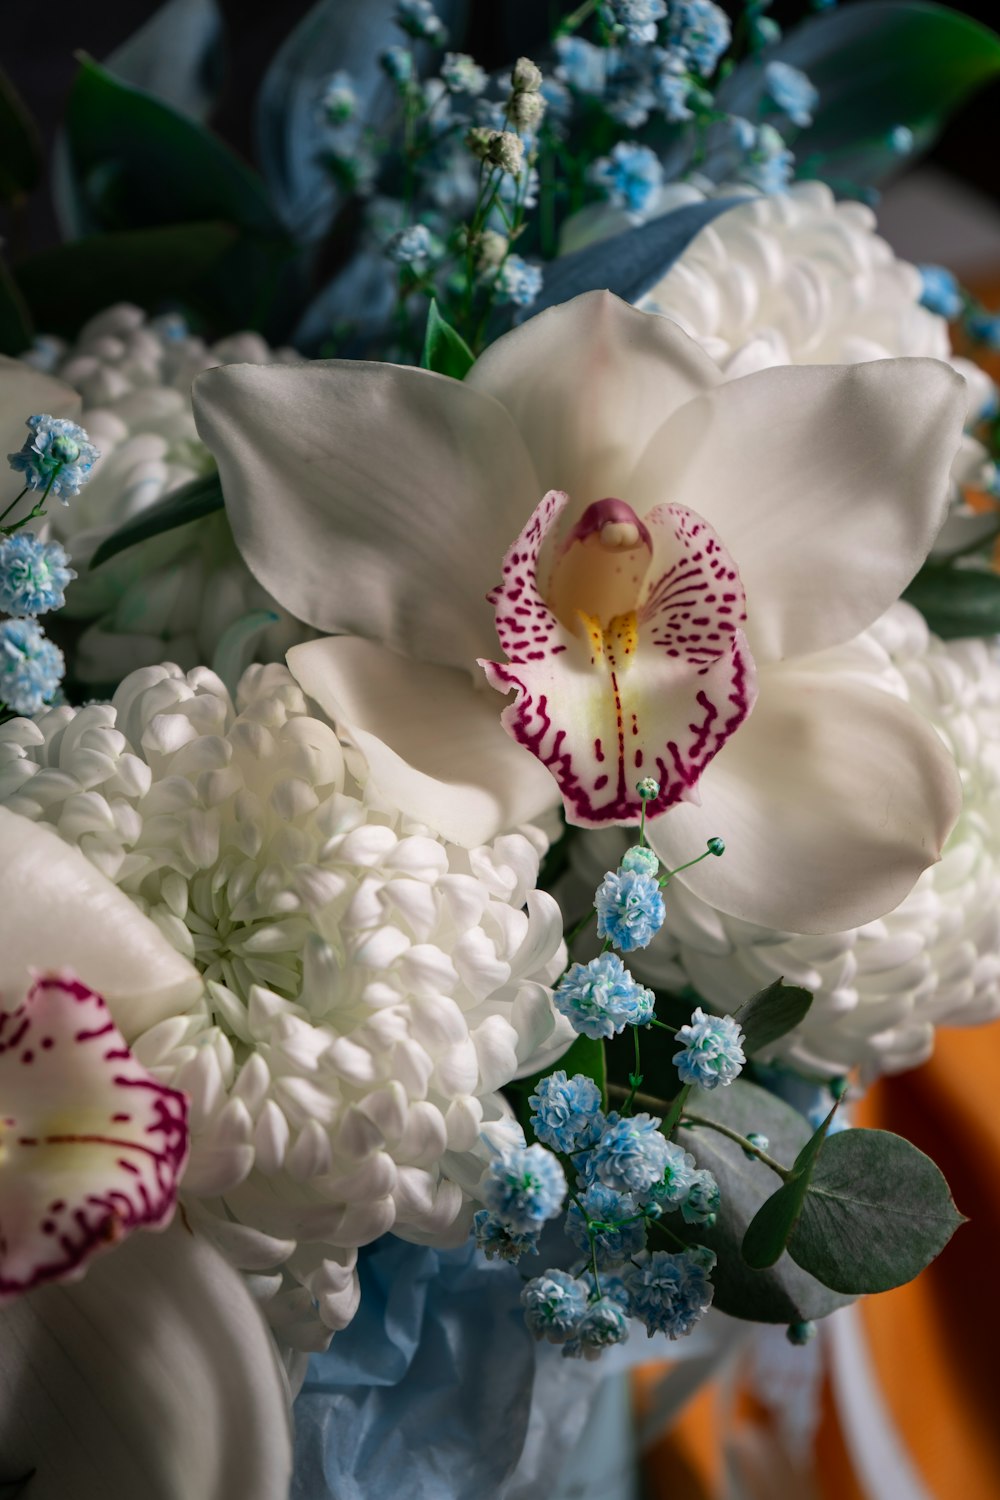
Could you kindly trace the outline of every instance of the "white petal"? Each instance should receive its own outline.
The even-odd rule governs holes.
[[[0,945],[0,996],[8,1009],[27,992],[32,970],[70,970],[105,998],[116,1023],[128,1041],[170,1014],[187,1009],[200,994],[203,986],[195,968],[171,947],[153,923],[79,852],[43,826],[0,807],[0,909],[3,913],[3,941]]]
[[[670,867],[701,854],[708,838],[719,834],[727,844],[723,857],[706,859],[679,878],[699,896],[728,913],[769,928],[804,933],[833,932],[858,926],[896,907],[926,867],[936,861],[961,807],[961,788],[953,760],[928,722],[895,696],[836,676],[773,666],[760,673],[760,693],[754,712],[707,769],[699,785],[703,805],[681,804],[648,824],[649,841]]]
[[[207,1243],[187,1231],[179,1221],[162,1235],[138,1234],[92,1265],[83,1282],[42,1288],[0,1310],[0,1464],[5,1478],[35,1470],[29,1487],[34,1500],[134,1500],[140,1495],[155,1500],[272,1500],[286,1494],[291,1472],[291,1442],[287,1384],[261,1316],[237,1275]]]
[[[550,776],[528,753],[509,739],[500,723],[500,706],[493,694],[476,689],[463,671],[413,662],[360,639],[344,637],[305,643],[290,650],[287,664],[303,690],[349,735],[366,757],[373,785],[390,803],[462,847],[475,847],[518,823],[530,821],[558,803],[558,792]]]
[[[965,383],[944,363],[923,359],[898,359],[847,367],[790,367],[765,370],[721,386],[682,409],[651,441],[625,498],[641,514],[663,500],[698,511],[716,529],[735,560],[747,595],[749,645],[757,662],[802,655],[845,640],[868,626],[896,600],[925,558],[945,515],[950,467],[959,443],[966,404]]]
[[[289,366],[231,366],[208,371],[195,382],[195,404],[200,434],[218,459],[230,519],[238,546],[259,581],[296,616],[322,630],[361,634],[430,660],[466,665],[492,636],[486,595],[509,539],[541,493],[523,444],[503,408],[462,383],[424,371],[381,364],[331,361]]]
[[[463,384],[500,399],[510,413],[530,453],[541,484],[531,506],[549,489],[568,490],[573,503],[568,525],[592,502],[607,497],[631,498],[623,491],[639,457],[655,432],[676,409],[719,383],[719,371],[697,345],[668,320],[638,310],[606,292],[591,292],[543,312],[495,342],[471,368]],[[526,509],[510,534],[529,517]]]

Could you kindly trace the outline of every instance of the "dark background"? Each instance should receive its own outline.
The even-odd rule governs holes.
[[[73,53],[80,48],[102,60],[159,8],[159,0],[0,0],[0,62],[40,123],[48,144],[62,117],[75,69]],[[211,125],[243,154],[253,159],[252,126],[253,101],[266,66],[284,37],[313,4],[311,0],[219,0],[227,25],[228,70],[223,96]],[[929,159],[979,189],[996,202],[1000,196],[996,123],[1000,114],[1000,80],[971,100],[950,124]],[[560,10],[558,0],[470,0],[466,47],[487,67],[501,66],[520,50],[528,51],[546,37],[550,16]],[[40,249],[57,238],[54,222],[42,204],[33,205],[31,228],[32,249]],[[1000,28],[1000,0],[970,0],[952,7],[984,23]],[[775,0],[771,14],[786,27],[808,12],[805,0]],[[724,5],[731,15],[740,8],[736,0]],[[345,4],[363,5],[366,0],[344,0]]]

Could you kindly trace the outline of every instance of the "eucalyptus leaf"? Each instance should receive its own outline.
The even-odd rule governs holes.
[[[701,230],[721,214],[745,201],[745,197],[733,196],[684,205],[647,223],[588,245],[546,265],[542,293],[532,309],[532,315],[590,290],[606,289],[629,302],[635,302],[658,282]]]
[[[474,356],[463,338],[441,315],[436,299],[432,299],[429,306],[421,362],[422,368],[462,380],[474,362]]]
[[[0,199],[10,202],[22,199],[38,185],[44,170],[44,160],[39,132],[35,122],[6,74],[0,70]]]
[[[699,1166],[711,1170],[719,1183],[722,1202],[716,1224],[710,1228],[684,1225],[679,1215],[671,1215],[666,1222],[670,1230],[692,1244],[705,1244],[720,1257],[712,1278],[716,1286],[715,1306],[736,1318],[780,1324],[822,1318],[849,1300],[831,1291],[785,1256],[776,1265],[756,1272],[742,1258],[741,1245],[748,1226],[766,1199],[772,1196],[777,1180],[773,1172],[758,1160],[749,1160],[738,1144],[708,1128],[683,1125],[676,1136],[680,1144],[694,1155]],[[813,1136],[804,1117],[772,1094],[740,1078],[732,1086],[697,1093],[697,1114],[728,1126],[744,1137],[753,1132],[768,1135],[770,1154],[783,1163],[792,1163]],[[651,1243],[659,1243],[654,1232]]]
[[[945,639],[993,634],[1000,631],[1000,576],[990,571],[928,563],[917,575],[902,596],[922,613],[932,631]]]
[[[954,10],[918,0],[869,0],[865,3],[829,9],[794,28],[759,60],[747,61],[730,76],[716,96],[719,109],[756,119],[763,97],[764,65],[779,60],[805,71],[820,93],[813,124],[796,133],[793,142],[800,172],[822,176],[847,189],[875,183],[901,163],[888,138],[895,126],[904,125],[913,132],[916,149],[927,148],[965,97],[1000,71],[1000,40],[995,33]]]
[[[889,1132],[856,1128],[838,1133],[827,1141],[814,1169],[802,1211],[787,1248],[798,1265],[837,1292],[854,1295],[886,1291],[910,1281],[938,1255],[964,1220],[954,1205],[947,1183],[934,1162],[909,1142]]]
[[[217,471],[209,475],[195,479],[173,491],[159,501],[128,521],[98,546],[88,566],[93,569],[125,550],[152,537],[188,524],[225,507]]]
[[[191,119],[205,121],[216,99],[221,85],[223,66],[223,22],[216,0],[167,0],[145,24],[104,60],[104,66],[118,78],[153,95]]]
[[[793,1166],[793,1176],[763,1203],[749,1225],[742,1243],[742,1255],[747,1264],[756,1271],[772,1267],[783,1254],[802,1211],[813,1172],[835,1111],[834,1107],[797,1156]]]
[[[739,1007],[734,1016],[744,1032],[743,1050],[749,1058],[767,1048],[798,1025],[809,1011],[813,997],[809,991],[799,986],[785,984],[780,977],[770,985],[753,995]]]
[[[199,222],[88,236],[37,254],[17,267],[18,285],[40,328],[71,337],[88,318],[114,302],[129,301],[149,309],[184,295],[224,261],[237,239],[237,229],[225,223]]]

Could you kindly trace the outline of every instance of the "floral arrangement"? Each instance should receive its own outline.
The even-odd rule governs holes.
[[[945,8],[903,0],[818,4],[784,35],[763,0],[588,0],[541,23],[511,6],[516,45],[500,58],[463,49],[470,15],[453,0],[320,1],[273,58],[257,100],[260,176],[207,128],[221,36],[213,0],[173,0],[104,64],[81,55],[53,184],[66,242],[0,267],[0,413],[9,455],[0,532],[0,1368],[15,1396],[0,1420],[0,1488],[108,1494],[255,1500],[395,1493],[404,1466],[427,1497],[552,1494],[607,1368],[705,1336],[726,1352],[729,1319],[784,1328],[796,1353],[839,1308],[917,1277],[963,1223],[941,1171],[903,1137],[851,1125],[851,1104],[875,1078],[925,1061],[940,1024],[976,1025],[1000,1015],[1000,694],[996,388],[975,357],[998,346],[997,317],[942,267],[905,264],[877,234],[878,183],[929,144],[951,110],[1000,66],[1000,39]],[[32,120],[0,78],[0,193],[15,224],[44,176]]]

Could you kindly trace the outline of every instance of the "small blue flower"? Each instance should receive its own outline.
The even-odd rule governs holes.
[[[921,305],[936,314],[945,318],[950,322],[958,319],[963,311],[964,303],[960,288],[956,277],[943,266],[927,264],[917,267],[921,278]]]
[[[358,100],[350,74],[343,70],[338,70],[329,77],[324,85],[321,103],[322,117],[331,125],[341,125],[354,118],[358,108]]]
[[[989,313],[985,308],[968,312],[964,321],[965,331],[974,342],[982,344],[993,351],[1000,351],[1000,315]]]
[[[891,149],[899,156],[907,156],[912,153],[915,143],[913,132],[910,128],[903,125],[897,125],[888,133],[887,142]]]
[[[447,39],[447,33],[443,23],[434,10],[430,0],[398,0],[396,15],[397,24],[407,33],[417,39],[443,45]]]
[[[709,1308],[715,1291],[708,1277],[715,1265],[715,1255],[701,1246],[693,1250],[675,1253],[657,1251],[640,1255],[635,1264],[629,1266],[624,1277],[634,1315],[644,1323],[650,1336],[656,1332],[665,1332],[670,1339],[686,1336]]]
[[[599,1300],[590,1303],[579,1322],[573,1337],[564,1344],[562,1352],[565,1357],[584,1357],[590,1360],[597,1359],[605,1348],[628,1341],[630,1331],[628,1315],[615,1299],[602,1296]]]
[[[690,104],[692,82],[682,59],[679,55],[665,52],[663,62],[654,73],[653,82],[656,99],[666,119],[676,124],[694,117]]]
[[[632,871],[654,877],[658,875],[660,866],[659,858],[652,849],[645,845],[635,845],[625,851],[621,858],[619,868],[623,871]]]
[[[819,100],[819,92],[804,72],[784,62],[776,60],[768,63],[765,69],[765,89],[773,104],[797,126],[806,127],[812,123],[813,112]]]
[[[644,1206],[662,1211],[676,1208],[685,1198],[695,1177],[696,1164],[694,1156],[687,1152],[675,1142],[667,1141],[664,1165],[661,1175],[644,1193],[641,1200]]]
[[[665,918],[664,901],[656,880],[647,874],[627,870],[607,872],[595,896],[598,937],[609,940],[621,953],[647,947],[662,926]]]
[[[18,714],[26,716],[34,715],[50,704],[57,692],[65,670],[63,653],[48,640],[37,623],[30,619],[10,619],[0,622],[0,702]]]
[[[605,0],[599,9],[604,23],[623,32],[630,43],[640,46],[656,41],[658,22],[667,15],[667,7],[663,0]]]
[[[20,532],[0,540],[0,612],[20,616],[34,616],[62,607],[65,601],[64,589],[77,574],[68,567],[69,557],[58,542],[42,542],[32,534]]]
[[[623,1118],[612,1112],[599,1140],[590,1154],[589,1167],[594,1177],[606,1186],[621,1192],[644,1193],[662,1178],[671,1156],[666,1139],[659,1131],[661,1120],[644,1112]]]
[[[524,1254],[538,1254],[538,1232],[523,1234],[512,1232],[489,1210],[481,1209],[473,1215],[473,1224],[476,1242],[488,1260],[499,1259],[516,1264]]]
[[[700,1007],[695,1009],[691,1023],[679,1028],[675,1037],[684,1049],[673,1057],[683,1083],[697,1084],[711,1090],[721,1084],[728,1085],[738,1076],[746,1060],[742,1048],[742,1032],[737,1022],[730,1016],[708,1016]]]
[[[415,69],[413,54],[405,47],[395,44],[381,54],[379,61],[384,71],[397,86],[404,86],[410,83],[414,77]]]
[[[525,1311],[525,1323],[535,1337],[556,1344],[563,1344],[574,1335],[587,1310],[588,1289],[585,1284],[560,1270],[554,1269],[530,1280],[521,1291],[521,1301]]]
[[[44,414],[30,416],[26,423],[31,431],[21,450],[7,456],[11,467],[24,473],[27,487],[36,490],[47,490],[64,504],[68,504],[68,496],[77,494],[89,477],[94,464],[100,456],[100,451],[90,441],[84,429],[71,421]]]
[[[763,193],[772,194],[783,192],[789,185],[794,169],[794,157],[777,130],[767,123],[756,127],[744,119],[733,116],[729,122],[734,142],[744,156],[738,167],[738,176]]]
[[[593,1232],[593,1243],[599,1269],[620,1265],[645,1247],[646,1239],[646,1226],[636,1199],[627,1193],[620,1193],[595,1181],[580,1198],[581,1207],[573,1201],[568,1211],[565,1226],[566,1235],[588,1259],[592,1251],[587,1221],[597,1221],[605,1226]]]
[[[431,232],[424,224],[415,224],[397,230],[387,241],[385,247],[385,255],[396,264],[421,268],[431,257],[434,247]]]
[[[636,982],[616,954],[604,953],[586,964],[574,963],[559,981],[553,994],[557,1009],[568,1018],[576,1031],[593,1039],[609,1038],[627,1025],[647,1025],[652,1016],[656,999],[653,993]]]
[[[540,1145],[513,1148],[491,1164],[481,1189],[482,1201],[507,1228],[521,1234],[531,1233],[541,1228],[545,1221],[560,1214],[568,1187],[563,1170],[555,1155]]]
[[[626,1313],[630,1313],[630,1302],[628,1290],[623,1275],[612,1271],[601,1271],[599,1288],[592,1271],[584,1270],[579,1273],[578,1279],[584,1283],[588,1290],[588,1301],[595,1301],[601,1296],[609,1298],[617,1303]]]
[[[699,1170],[694,1173],[686,1196],[681,1205],[682,1217],[686,1223],[710,1226],[714,1223],[721,1204],[721,1194],[716,1180],[709,1170]]]
[[[633,142],[619,142],[608,156],[596,159],[588,170],[588,179],[602,189],[612,204],[642,214],[663,182],[663,167],[658,157],[650,148]]]
[[[509,255],[495,273],[495,279],[498,303],[528,308],[534,303],[542,290],[543,272],[540,266],[527,262],[517,255]]]
[[[710,78],[731,40],[730,22],[724,11],[710,0],[670,0],[667,27],[667,37],[671,44],[684,55],[686,63],[703,77]]]
[[[586,96],[599,99],[603,96],[607,85],[608,50],[596,46],[576,36],[563,36],[556,39],[555,50],[559,61],[556,70],[557,77],[574,90]]]
[[[601,1091],[591,1079],[579,1073],[568,1080],[565,1071],[559,1069],[541,1080],[527,1102],[532,1109],[531,1125],[540,1143],[565,1154],[592,1146],[599,1137],[605,1122],[601,1107]]]

